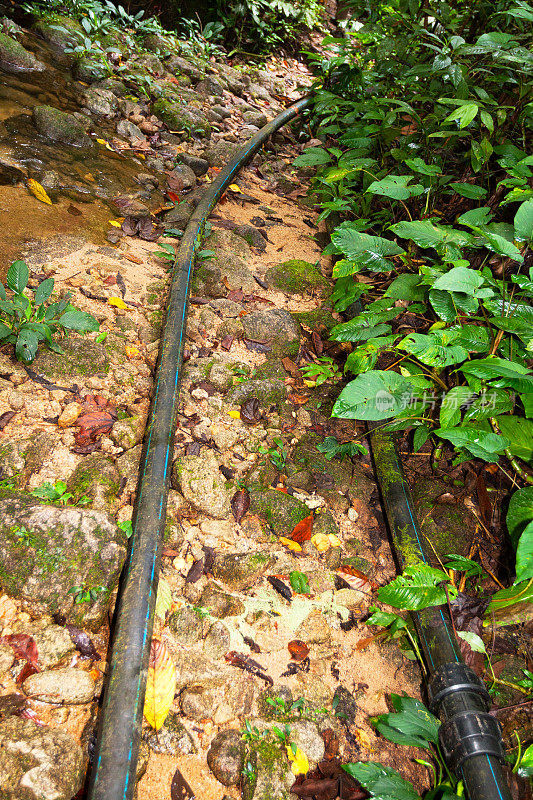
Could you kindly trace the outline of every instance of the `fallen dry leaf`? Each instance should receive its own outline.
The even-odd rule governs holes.
[[[173,702],[176,684],[176,674],[175,667],[167,647],[163,641],[154,638],[151,644],[147,683],[144,707],[144,717],[150,726],[156,731],[160,730],[165,721]]]
[[[290,535],[290,538],[294,541],[300,544],[310,540],[312,537],[312,531],[314,516],[311,514],[296,525]]]
[[[300,640],[293,640],[288,643],[288,649],[290,653],[291,657],[294,661],[302,661],[308,657],[310,651],[308,646],[304,642]]]

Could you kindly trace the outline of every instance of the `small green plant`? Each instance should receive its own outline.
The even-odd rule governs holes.
[[[73,496],[73,494],[67,491],[67,484],[61,480],[57,480],[53,485],[48,482],[46,482],[32,491],[31,494],[46,503],[63,505],[67,505]],[[75,505],[85,505],[91,502],[91,498],[84,495]]]
[[[267,731],[260,731],[257,727],[252,725],[249,720],[245,720],[244,727],[241,731],[241,737],[245,742],[249,744],[253,744],[257,745],[266,735]]]
[[[397,641],[400,648],[405,657],[411,660],[417,659],[423,665],[422,657],[413,625],[410,619],[405,619],[398,614],[380,611],[377,607],[371,606],[369,610],[372,614],[366,621],[366,625],[382,627],[383,631],[376,636],[384,639]]]
[[[281,438],[275,437],[273,440],[273,446],[269,447],[261,446],[257,449],[262,454],[267,455],[272,465],[280,472],[284,471],[288,453]],[[261,463],[266,465],[266,458]]]
[[[430,760],[424,759],[414,759],[428,769],[432,777],[433,787],[427,797],[446,797],[452,800],[463,795],[462,782],[457,780],[449,771],[440,752],[438,741],[440,722],[421,702],[411,697],[391,694],[390,698],[395,711],[372,719],[372,723],[380,735],[396,744],[419,747],[428,751]],[[397,800],[413,800],[419,796],[413,785],[402,777],[396,770],[376,762],[358,762],[344,765],[343,769],[369,791],[371,796],[377,798],[385,797],[384,789],[386,785],[386,797],[393,797]]]
[[[192,606],[193,610],[200,619],[207,619],[211,617],[210,612],[206,607],[202,606]]]
[[[69,594],[74,594],[74,603],[79,604],[86,602],[94,602],[98,599],[99,595],[106,591],[105,587],[100,585],[98,586],[91,586],[85,583],[81,584],[82,585],[75,586],[70,589]]]
[[[357,455],[368,455],[368,451],[366,447],[360,443],[356,441],[340,443],[333,437],[325,437],[324,441],[317,446],[317,450],[325,455],[326,459],[331,460],[338,456],[341,461],[346,457],[351,458]]]
[[[132,522],[131,520],[125,520],[118,525],[119,529],[123,531],[127,538],[131,537],[133,533],[133,529]]]
[[[273,708],[277,715],[283,716],[295,715],[300,716],[305,706],[305,701],[303,696],[292,702],[287,702],[282,696],[268,697],[265,702]]]
[[[237,365],[232,366],[232,370],[234,377],[234,384],[240,384],[248,379],[248,370],[245,368]]]
[[[161,242],[159,244],[161,250],[154,252],[154,255],[166,261],[169,265],[173,264],[176,258],[176,251],[173,245]]]
[[[242,776],[247,783],[254,784],[257,777],[257,773],[255,768],[250,760],[246,760],[245,764],[241,772]]]
[[[31,532],[26,529],[25,526],[17,526],[11,530],[13,534],[17,539],[20,543],[28,546],[32,544],[33,538]]]
[[[50,278],[44,279],[33,292],[32,299],[26,293],[30,270],[25,262],[20,260],[12,263],[7,272],[6,282],[9,296],[4,285],[0,283],[0,342],[14,344],[16,357],[26,363],[31,363],[35,357],[40,342],[45,341],[48,347],[58,353],[63,352],[52,336],[57,332],[65,336],[69,330],[85,333],[99,330],[99,322],[91,315],[77,309],[69,303],[70,296],[57,302],[47,303],[54,289],[54,280]]]
[[[317,362],[313,362],[300,367],[300,370],[307,381],[317,386],[319,386],[329,381],[332,383],[338,382],[342,377],[338,366],[330,356],[319,356]]]

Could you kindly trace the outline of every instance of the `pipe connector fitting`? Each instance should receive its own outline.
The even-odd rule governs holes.
[[[464,762],[471,757],[483,755],[495,757],[504,763],[505,757],[502,745],[500,723],[489,714],[484,712],[465,711],[455,715],[440,726],[439,733],[439,742],[445,760],[456,774]]]
[[[474,673],[472,669],[462,662],[448,662],[438,667],[432,675],[428,684],[429,708],[433,714],[438,715],[441,704],[448,697],[459,692],[473,693],[479,697],[487,711],[491,705],[491,698],[482,680]]]

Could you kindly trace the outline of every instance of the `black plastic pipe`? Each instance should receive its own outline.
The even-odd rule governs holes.
[[[441,718],[439,733],[440,748],[448,767],[463,780],[469,800],[511,800],[511,794],[502,771],[504,755],[499,722],[488,713],[492,701],[483,683],[463,661],[447,606],[437,606],[411,613],[429,674],[428,691],[431,711]],[[419,525],[398,452],[395,438],[375,425],[370,425],[370,440],[375,470],[393,542],[393,548],[400,566],[420,562],[431,564],[431,554]]]
[[[126,572],[120,586],[110,664],[102,708],[94,762],[89,787],[89,797],[93,800],[129,800],[134,793],[153,619],[160,562],[160,546],[164,530],[178,402],[190,283],[196,249],[200,242],[207,217],[237,172],[250,161],[267,139],[281,127],[291,121],[310,105],[310,98],[303,98],[285,110],[255,134],[209,186],[185,229],[174,265],[166,321],[164,326],[149,423],[147,428],[136,501],[130,551]]]

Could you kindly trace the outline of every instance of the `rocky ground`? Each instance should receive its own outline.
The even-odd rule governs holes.
[[[293,742],[334,781],[341,761],[372,759],[395,767],[424,787],[427,771],[409,758],[415,753],[377,738],[368,717],[386,711],[390,691],[419,695],[420,673],[393,644],[374,639],[364,623],[376,588],[395,574],[369,459],[328,460],[318,448],[326,435],[348,443],[356,433],[353,423],[328,418],[338,386],[304,381],[299,366],[339,352],[326,336],[336,319],[328,302],[330,263],[321,253],[315,211],[305,204],[305,177],[289,166],[301,147],[290,130],[280,134],[239,178],[215,212],[194,277],[155,634],[175,666],[175,693],[170,713],[157,733],[145,722],[138,783],[139,800],[169,797],[172,778],[180,774],[198,799],[315,797],[301,777],[296,784],[285,744]],[[4,121],[0,130],[0,175],[10,201],[28,214],[47,214],[48,234],[20,247],[35,285],[53,275],[58,296],[70,291],[73,304],[97,317],[101,333],[65,340],[62,356],[43,348],[27,371],[5,346],[0,353],[0,780],[1,797],[69,800],[81,791],[93,750],[98,700],[107,668],[109,625],[119,575],[124,562],[169,276],[161,234],[183,229],[204,188],[239,145],[311,82],[303,64],[272,60],[264,70],[237,68],[187,55],[169,54],[168,42],[145,40],[144,51],[128,56],[128,78],[104,76],[86,60],[72,65],[63,53],[66,34],[40,20],[31,33],[5,21],[0,43]],[[434,535],[446,525],[456,553],[468,554],[476,522],[470,510],[437,503],[445,488],[437,481],[419,479],[416,492],[425,527]],[[42,204],[26,191],[27,178],[38,180],[53,201]],[[116,222],[105,226],[106,243],[87,225],[87,218]],[[129,99],[142,76],[150,91],[146,99]],[[68,215],[69,226],[60,237],[49,234]],[[286,742],[275,735],[287,725]]]

